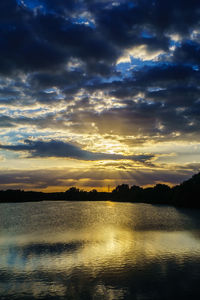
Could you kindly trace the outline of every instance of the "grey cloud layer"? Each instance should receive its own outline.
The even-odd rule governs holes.
[[[11,145],[0,145],[0,149],[15,151],[27,151],[31,157],[57,157],[72,158],[84,160],[117,160],[124,159],[137,161],[144,162],[149,160],[153,158],[153,155],[136,155],[128,156],[117,154],[113,154],[99,153],[83,150],[77,146],[72,144],[60,141],[51,140],[46,142],[42,141],[35,141],[25,140],[25,144]]]
[[[126,170],[121,170],[120,174],[113,169],[112,171],[106,171],[100,168],[93,168],[89,170],[78,169],[64,170],[59,169],[39,170],[8,170],[0,171],[0,188],[2,189],[13,188],[44,189],[50,186],[56,186],[66,188],[73,185],[84,187],[105,187],[105,174],[107,180],[114,186],[122,182],[125,182],[131,185],[135,184],[138,185],[155,184],[161,181],[163,182],[177,184],[191,177],[191,175],[199,169],[199,165],[190,165],[192,166],[178,167],[176,171],[172,170],[152,170],[149,175],[149,170],[142,170],[132,169],[127,172]],[[87,178],[84,182],[80,180]]]

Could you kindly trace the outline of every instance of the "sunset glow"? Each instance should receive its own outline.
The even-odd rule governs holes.
[[[198,1],[167,1],[165,5],[160,1],[128,1],[124,0],[92,1],[8,0],[0,4],[1,27],[2,33],[0,52],[0,189],[18,189],[44,191],[64,191],[72,186],[87,190],[96,189],[100,191],[107,191],[122,183],[145,186],[161,182],[171,185],[178,184],[200,170],[200,123],[199,119],[200,103],[199,69],[200,45],[199,19],[200,15]]]

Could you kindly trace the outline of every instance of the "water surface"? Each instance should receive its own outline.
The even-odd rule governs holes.
[[[179,209],[166,206],[156,206],[145,204],[139,204],[104,202],[58,202],[46,202],[10,204],[0,204],[0,299],[103,299],[108,300],[131,299],[141,300],[146,299],[200,299],[200,211]]]

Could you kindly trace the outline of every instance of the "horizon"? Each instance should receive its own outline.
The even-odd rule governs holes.
[[[91,192],[94,190],[98,191],[96,192],[112,193],[118,186],[125,185],[130,189],[135,186],[139,187],[145,190],[145,189],[157,187],[155,186],[159,185],[163,185],[167,186],[171,189],[175,188],[173,187],[181,186],[181,184],[190,180],[195,176],[199,176],[200,174],[200,172],[194,174],[189,178],[188,178],[184,181],[173,185],[157,181],[154,185],[147,185],[149,184],[142,186],[134,185],[130,185],[125,182],[113,187],[109,186],[102,187],[102,189],[91,189],[85,188],[87,189],[81,189],[75,186],[70,186],[65,189],[56,191],[54,190],[50,191],[36,190],[15,189],[10,189],[4,190],[6,189],[0,190],[0,192],[13,191],[18,191],[18,190],[22,192],[31,192],[54,193],[64,193],[72,188],[74,188],[78,190],[80,192]]]
[[[73,186],[85,190],[106,191],[124,183],[130,185],[153,186],[159,183],[173,186],[185,181],[200,170],[200,88],[199,84],[200,72],[200,14],[198,1],[170,0],[165,3],[159,0],[140,1],[136,0],[94,0],[60,1],[40,0],[10,0],[0,2],[0,11],[2,38],[0,42],[0,133],[0,190],[17,189],[51,192],[61,192]]]

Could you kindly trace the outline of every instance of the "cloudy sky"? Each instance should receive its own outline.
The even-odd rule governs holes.
[[[88,190],[95,188],[102,190],[124,183],[146,186],[158,183],[177,184],[199,171],[200,165],[200,9],[199,0],[132,0],[5,0],[0,2],[0,189],[17,188],[28,190],[63,191],[73,186]]]

